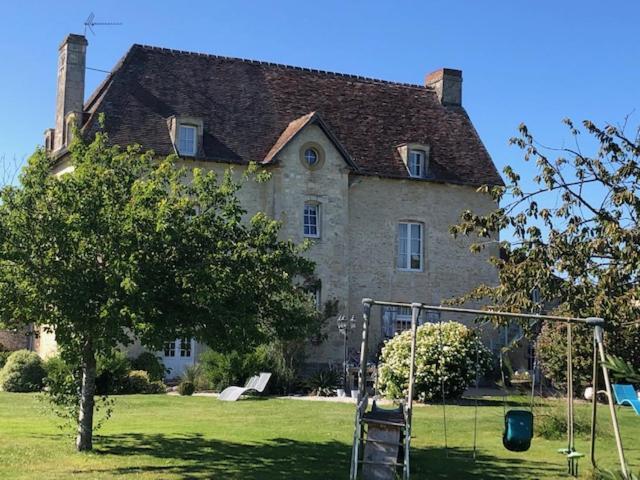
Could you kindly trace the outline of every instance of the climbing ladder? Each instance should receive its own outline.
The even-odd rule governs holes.
[[[410,465],[411,416],[413,399],[417,319],[420,313],[419,304],[413,305],[412,318],[412,346],[409,389],[406,400],[396,408],[386,409],[378,407],[374,399],[369,410],[369,397],[366,388],[368,334],[371,300],[363,300],[364,309],[358,397],[352,452],[350,480],[394,480],[398,478],[400,471],[402,480],[410,479]]]
[[[359,407],[360,413],[357,417],[356,439],[354,437],[354,462],[352,466],[351,478],[355,480],[360,470],[362,480],[394,480],[398,478],[399,469],[402,469],[402,478],[408,478],[405,473],[408,469],[407,440],[407,412],[404,404],[392,409],[385,409],[379,408],[374,399],[371,409],[367,411],[368,397],[364,397],[364,401]]]

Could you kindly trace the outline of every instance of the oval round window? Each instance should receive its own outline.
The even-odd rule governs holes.
[[[318,163],[319,157],[318,153],[315,149],[311,148],[309,148],[305,150],[304,154],[304,158],[308,165],[312,167],[316,165]]]

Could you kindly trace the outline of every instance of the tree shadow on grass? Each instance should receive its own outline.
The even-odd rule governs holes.
[[[563,472],[557,465],[546,462],[514,457],[514,455],[506,452],[504,457],[496,457],[479,450],[474,461],[472,449],[447,448],[438,447],[418,450],[413,449],[412,462],[412,474],[416,478],[443,479],[496,479],[500,480],[550,478],[558,478],[563,476]]]
[[[212,478],[271,479],[331,479],[348,477],[351,450],[350,445],[336,441],[319,443],[298,441],[282,438],[276,438],[259,443],[243,444],[212,439],[196,434],[177,436],[132,433],[98,438],[96,451],[100,455],[127,456],[135,466],[125,466],[90,472],[82,469],[82,473],[107,473],[118,475],[136,475],[145,473],[162,478],[169,476],[186,480]],[[521,458],[497,457],[479,453],[477,461],[471,459],[471,451],[451,448],[446,451],[441,448],[412,448],[412,478],[454,479],[531,479],[543,476],[554,477],[558,467],[544,462],[532,462]],[[147,461],[146,456],[153,457],[154,461]]]

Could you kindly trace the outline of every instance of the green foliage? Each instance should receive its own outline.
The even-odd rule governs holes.
[[[613,355],[607,355],[604,365],[608,368],[615,381],[626,382],[633,384],[640,384],[640,371],[632,366],[630,363],[625,361],[621,358]]]
[[[140,394],[145,393],[149,390],[150,382],[149,377],[147,372],[142,370],[131,370],[127,375],[126,388],[125,392],[131,394]]]
[[[241,353],[234,351],[223,353],[210,350],[203,353],[200,357],[200,364],[204,375],[211,385],[214,390],[221,391],[225,388],[231,385],[244,385],[245,380],[259,371],[258,359],[255,352]]]
[[[415,386],[416,398],[422,401],[430,401],[440,398],[442,394],[442,381],[446,398],[458,398],[474,381],[477,373],[480,377],[491,368],[492,362],[491,352],[485,347],[472,330],[457,322],[443,322],[434,324],[428,323],[418,327],[417,339]],[[411,344],[411,331],[405,331],[386,342],[382,350],[379,372],[379,388],[383,395],[392,398],[405,398],[408,391]]]
[[[142,394],[150,392],[150,381],[149,376],[147,372],[142,370],[134,370],[129,372],[127,376],[126,389],[126,393],[133,394]]]
[[[29,392],[40,391],[43,386],[43,380],[45,376],[45,371],[41,359],[35,352],[31,352],[27,350],[19,350],[12,353],[8,358],[6,363],[0,372],[0,388],[5,391],[14,392]]]
[[[65,360],[61,354],[48,358],[44,363],[45,374],[44,383],[45,387],[42,398],[45,413],[52,413],[59,421],[58,426],[64,430],[74,431],[79,411],[80,386],[81,370],[79,366]],[[105,421],[109,419],[113,410],[113,401],[105,395],[101,395],[96,398],[96,410],[100,415],[94,428],[99,429]]]
[[[338,388],[341,381],[341,376],[339,372],[331,368],[329,369],[321,370],[311,375],[305,382],[312,395],[323,396],[334,396],[337,388]]]
[[[565,324],[545,323],[537,340],[538,353],[542,371],[546,377],[550,379],[557,388],[566,388],[567,350],[567,328]],[[573,325],[572,330],[574,384],[584,387],[590,385],[592,380],[593,329],[587,326],[579,325]]]
[[[224,353],[212,351],[205,352],[200,356],[199,363],[202,375],[206,380],[206,385],[218,392],[231,385],[243,385],[248,378],[261,372],[270,372],[272,376],[267,388],[271,391],[286,394],[299,390],[301,385],[300,376],[300,369],[304,360],[304,344],[300,341],[275,341],[268,344],[264,344],[247,353],[242,353],[235,351]],[[197,386],[199,382],[194,382]]]
[[[606,323],[607,350],[640,369],[640,327],[628,324],[640,318],[640,243],[638,237],[640,210],[640,128],[627,133],[624,126],[607,125],[601,128],[586,120],[581,129],[565,119],[575,147],[548,148],[534,138],[525,125],[520,126],[520,135],[510,141],[524,152],[524,161],[534,163],[537,174],[530,179],[523,179],[511,166],[504,169],[506,187],[483,186],[479,189],[496,201],[496,210],[488,212],[463,211],[459,224],[450,228],[453,234],[475,237],[473,252],[495,247],[495,238],[502,231],[501,254],[494,250],[493,262],[498,269],[499,285],[481,285],[460,300],[481,299],[506,311],[521,312],[539,311],[545,306],[533,302],[531,293],[535,288],[556,314],[583,317],[602,317]],[[543,367],[557,382],[563,382],[562,333],[560,328],[547,327],[543,333],[544,350]],[[580,381],[585,381],[591,354],[586,346],[591,342],[589,329],[576,329],[576,373]],[[580,138],[584,132],[597,144],[591,152],[580,150]]]
[[[543,410],[537,409],[535,416],[534,432],[538,436],[548,440],[560,440],[566,438],[567,432],[567,414],[565,409],[556,407]],[[574,414],[574,433],[577,437],[588,438],[590,434],[590,418],[587,412],[583,410],[577,410]],[[605,430],[600,426],[598,433],[601,437],[609,433]]]
[[[149,384],[148,389],[146,393],[153,394],[165,394],[167,391],[167,386],[161,381],[151,381]]]
[[[6,362],[6,361],[12,352],[7,350],[7,349],[1,342],[0,344],[0,371],[4,366]]]
[[[182,377],[182,381],[186,381],[191,382],[195,386],[196,390],[204,390],[208,388],[209,384],[203,368],[199,362],[198,364],[187,366],[184,371]]]
[[[161,381],[165,378],[166,369],[160,358],[151,352],[142,352],[138,357],[131,362],[132,368],[136,370],[142,370],[147,372],[151,381]]]
[[[8,358],[11,354],[13,352],[8,351],[4,351],[0,350],[0,369],[2,369],[6,363],[6,362]]]
[[[254,374],[261,372],[268,372],[272,373],[268,386],[268,390],[274,392],[285,395],[301,390],[302,383],[300,373],[305,357],[304,342],[297,341],[281,342],[277,341],[259,346],[256,350],[256,354],[258,360],[254,366]]]
[[[22,328],[30,323],[53,330],[69,361],[90,373],[83,396],[91,395],[93,364],[97,355],[110,356],[113,349],[137,339],[151,348],[160,348],[167,339],[193,337],[221,351],[251,348],[274,339],[291,340],[306,336],[318,317],[309,295],[293,280],[310,275],[315,265],[301,255],[305,247],[280,239],[280,224],[260,212],[247,220],[236,194],[257,168],[251,165],[240,182],[228,170],[223,175],[196,167],[181,168],[175,155],[162,160],[136,146],[111,146],[106,134],[99,132],[91,143],[83,142],[81,133],[75,131],[67,159],[74,172],[55,177],[51,173],[51,160],[41,148],[35,152],[22,172],[18,186],[7,186],[0,191],[0,321],[8,328]],[[90,426],[84,427],[79,449],[91,449]],[[108,392],[115,387],[113,378],[101,379],[100,390]]]
[[[195,385],[190,381],[185,381],[181,382],[178,386],[178,393],[183,396],[189,396],[193,395],[194,392],[195,394],[196,389]]]
[[[129,386],[129,380],[128,376],[131,369],[131,363],[124,353],[118,350],[114,350],[107,355],[102,355],[98,357],[96,371],[96,394],[101,395],[106,395],[122,393],[127,393]]]

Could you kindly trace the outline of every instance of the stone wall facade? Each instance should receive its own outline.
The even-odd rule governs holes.
[[[260,210],[283,222],[281,236],[298,243],[303,241],[303,214],[305,202],[312,202],[320,206],[320,237],[311,239],[312,245],[307,254],[317,265],[316,274],[321,282],[321,303],[337,299],[340,313],[348,316],[355,315],[359,326],[350,335],[349,349],[359,350],[362,298],[372,298],[378,300],[440,304],[443,300],[462,295],[480,284],[496,284],[497,273],[487,260],[498,253],[497,242],[479,254],[470,253],[470,239],[453,239],[448,228],[457,222],[461,211],[471,209],[477,213],[487,213],[497,206],[488,195],[476,192],[475,187],[408,179],[393,179],[355,174],[337,148],[317,124],[308,124],[279,152],[274,164],[268,167],[272,176],[269,182],[247,181],[238,194],[249,217]],[[419,271],[401,271],[396,265],[398,246],[398,223],[405,221],[421,223],[423,233],[423,268]],[[328,339],[319,346],[309,345],[308,361],[314,365],[341,364],[343,357],[343,339],[336,328],[335,319],[330,319],[326,327]],[[371,350],[383,340],[382,311],[374,307],[371,319]],[[305,147],[312,145],[321,152],[321,166],[312,169],[305,165],[302,157]],[[212,169],[222,175],[229,164],[185,160],[185,166]],[[473,318],[446,316],[442,320],[455,319],[471,325]],[[233,165],[234,174],[238,179],[244,172],[245,166]],[[128,354],[133,357],[141,351],[141,346],[135,343]],[[488,344],[498,337],[496,332],[484,333]],[[56,173],[69,171],[68,166],[60,163]],[[42,344],[51,352],[51,343],[48,337]],[[194,349],[198,352],[203,351],[204,347],[200,345]]]
[[[29,347],[29,336],[26,331],[24,332],[18,332],[7,330],[0,330],[0,350],[15,351],[15,350],[26,349]]]

